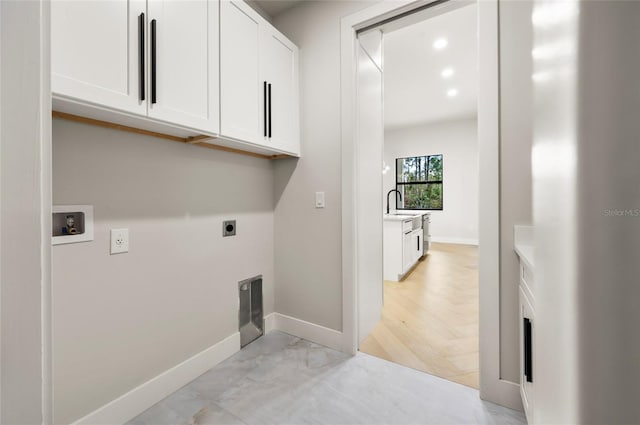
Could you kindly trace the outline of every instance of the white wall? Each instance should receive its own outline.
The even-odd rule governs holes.
[[[535,110],[532,171],[534,204],[535,312],[534,383],[535,387],[534,422],[538,424],[595,423],[617,424],[613,420],[579,419],[579,390],[588,375],[602,373],[595,369],[589,370],[583,377],[578,377],[579,362],[577,293],[582,292],[578,283],[576,238],[577,222],[587,215],[601,214],[599,192],[593,192],[594,204],[579,211],[577,207],[578,183],[576,166],[578,149],[577,118],[577,64],[578,15],[561,16],[563,31],[557,31],[557,25],[541,26],[535,30],[535,46],[558,45],[566,46],[563,55],[536,64],[536,72],[546,72],[564,68],[564,72],[535,87]],[[609,396],[610,390],[597,385],[599,395],[596,404]],[[595,348],[600,356],[613,348],[615,344],[605,344],[602,350]],[[597,316],[605,313],[602,303],[591,312]],[[604,374],[616,367],[616,361],[604,366]],[[593,228],[587,238],[600,235],[599,229]],[[558,15],[558,9],[547,9],[547,16]],[[607,279],[601,284],[616,286],[616,281]],[[589,249],[600,243],[593,239]],[[576,7],[579,2],[566,4]],[[636,363],[627,373],[638,367]],[[636,419],[619,423],[633,423]],[[581,352],[586,358],[589,353]],[[611,172],[605,168],[603,172]]]
[[[478,163],[477,122],[476,118],[454,121],[433,123],[417,126],[389,130],[385,130],[384,162],[391,167],[384,177],[383,201],[386,209],[386,196],[389,190],[395,189],[395,159],[405,157],[438,154],[443,154],[443,211],[431,211],[431,229],[432,241],[439,242],[478,244],[478,178],[479,174]],[[394,193],[389,198],[390,209],[395,210]]]
[[[637,88],[637,77],[640,71],[637,41],[640,37],[640,2],[583,2],[559,3],[539,1],[535,30],[535,47],[563,46],[562,54],[534,60],[535,73],[547,72],[548,79],[535,83],[535,120],[533,169],[536,267],[537,370],[535,422],[542,424],[580,423],[589,424],[629,424],[638,422],[640,338],[638,331],[640,288],[638,281],[640,274],[640,200],[639,133],[640,92]]]
[[[48,340],[49,240],[50,189],[47,184],[50,171],[50,130],[48,60],[48,8],[46,2],[0,1],[0,8],[0,123],[0,290],[1,294],[0,317],[0,424],[38,424],[48,421],[49,390],[48,347],[42,342]]]
[[[301,4],[275,17],[274,24],[300,47],[301,128],[303,157],[299,160],[287,160],[276,163],[275,257],[276,261],[276,311],[341,331],[342,321],[340,167],[340,18],[372,5],[376,1],[306,1]],[[501,32],[503,41],[510,37],[516,42],[522,37],[522,45],[518,48],[508,43],[501,45],[501,66],[511,66],[522,59],[520,55],[532,50],[526,45],[531,23],[530,15],[513,12],[514,3],[532,3],[502,1],[501,6]],[[516,330],[503,334],[501,341],[502,351],[500,360],[503,378],[514,381],[518,380],[517,293],[502,288],[501,303],[508,311],[501,315],[501,329]],[[530,156],[530,146],[515,135],[500,140],[513,147],[505,157],[503,152],[501,171],[513,160],[522,161]],[[529,186],[522,185],[516,197],[506,196],[501,199],[501,211],[508,205],[520,204],[531,196]],[[313,208],[313,193],[320,190],[327,191],[327,208],[322,211]],[[500,280],[511,289],[518,286],[518,275],[511,269],[507,275],[504,270]],[[517,106],[522,92],[503,90],[501,101]],[[530,173],[530,166],[512,169],[509,177],[527,180]],[[500,261],[514,262],[513,245],[505,245]],[[513,220],[530,221],[530,217],[509,214],[502,214],[501,226]],[[516,112],[510,113],[503,108],[501,112],[502,125],[509,125]],[[530,74],[523,73],[518,78],[528,78],[530,83]]]
[[[95,238],[92,242],[55,246],[53,250],[54,398],[56,423],[68,423],[79,418],[238,331],[237,306],[237,282],[262,273],[265,314],[273,312],[273,164],[266,160],[226,153],[149,137],[63,121],[55,120],[53,130],[54,182],[54,204],[90,204],[94,206]],[[129,227],[130,253],[109,256],[109,228]],[[222,238],[222,222],[226,219],[237,219],[237,237]]]

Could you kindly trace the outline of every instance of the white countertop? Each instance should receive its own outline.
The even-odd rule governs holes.
[[[386,221],[396,221],[400,222],[406,220],[412,219],[416,217],[420,217],[424,215],[426,213],[399,213],[393,214],[395,213],[388,214],[384,213],[383,216],[383,220]]]
[[[534,270],[534,249],[532,245],[515,244],[515,251],[521,259],[529,269]]]
[[[534,252],[533,226],[528,226],[516,225],[514,228],[514,249],[517,254],[525,265],[532,271],[535,269]]]

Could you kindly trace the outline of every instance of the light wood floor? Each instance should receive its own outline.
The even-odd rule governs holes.
[[[402,282],[384,281],[384,304],[381,320],[373,331],[361,344],[360,351],[475,388],[479,388],[478,283],[477,271],[478,259],[477,246],[433,243],[429,253]]]

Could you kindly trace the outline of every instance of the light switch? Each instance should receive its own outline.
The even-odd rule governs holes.
[[[316,192],[315,195],[315,207],[318,208],[324,208],[325,206],[325,193],[323,192]]]

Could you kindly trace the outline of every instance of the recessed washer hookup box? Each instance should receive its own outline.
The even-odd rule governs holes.
[[[52,244],[54,245],[83,242],[92,241],[94,237],[93,212],[93,206],[89,205],[57,205],[52,207]]]

